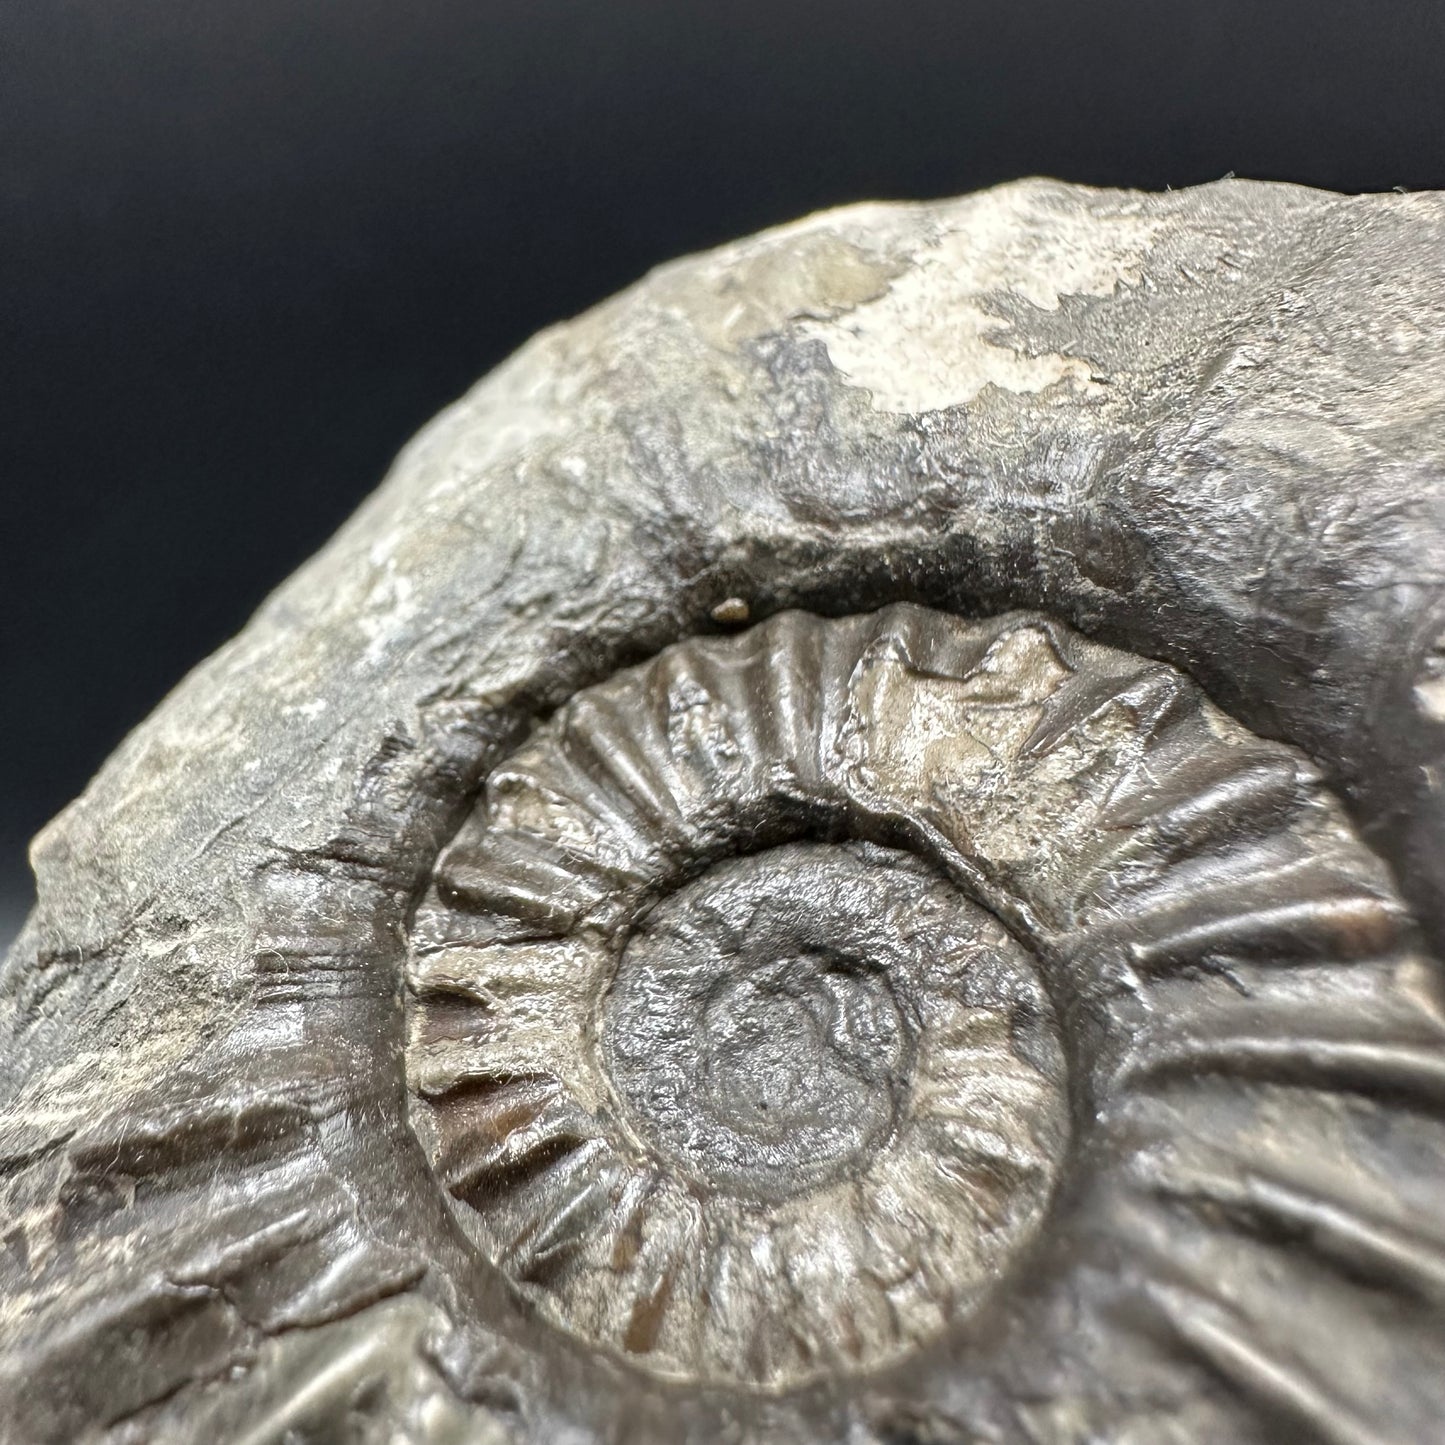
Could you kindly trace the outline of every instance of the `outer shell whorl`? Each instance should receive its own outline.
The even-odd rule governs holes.
[[[409,1066],[416,1126],[471,1238],[558,1325],[664,1376],[771,1389],[892,1360],[968,1317],[1045,1222],[1075,1131],[1145,1140],[1188,1124],[1193,1103],[1264,1069],[1249,1035],[1287,1029],[1296,975],[1308,974],[1312,1008],[1345,1008],[1357,973],[1385,966],[1400,942],[1386,877],[1295,751],[1245,734],[1171,668],[1094,645],[1048,620],[1018,614],[977,622],[903,605],[834,621],[788,612],[732,639],[693,639],[576,696],[490,777],[480,802],[442,858],[411,935]]]

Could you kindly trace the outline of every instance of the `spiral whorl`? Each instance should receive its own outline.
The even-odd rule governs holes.
[[[1310,977],[1315,1015],[1328,1015],[1400,946],[1401,915],[1385,877],[1296,752],[1245,734],[1172,669],[1092,644],[1053,622],[1020,613],[976,623],[902,604],[842,620],[787,612],[737,637],[687,642],[576,696],[491,774],[477,808],[443,856],[412,933],[410,1068],[421,1135],[470,1235],[557,1324],[664,1375],[772,1388],[885,1361],[936,1336],[1006,1284],[1069,1168],[1084,1168],[1090,1141],[1113,1130],[1145,1133],[1258,1070],[1284,1077],[1303,1057],[1285,1027],[1297,978]]]

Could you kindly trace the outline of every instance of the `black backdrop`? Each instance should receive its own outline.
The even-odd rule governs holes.
[[[1349,190],[1445,187],[1445,0],[454,0],[0,0],[0,943],[29,898],[23,844],[187,669],[237,629],[268,590],[324,540],[376,481],[409,433],[536,329],[608,294],[662,259],[853,198],[949,195],[1031,172],[1102,184],[1181,186],[1233,171]]]

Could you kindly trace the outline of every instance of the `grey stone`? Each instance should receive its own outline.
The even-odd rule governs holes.
[[[1445,1429],[1445,803],[1445,197],[1350,197],[1241,181],[1155,197],[1030,181],[952,202],[839,210],[676,264],[532,343],[424,430],[353,520],[139,728],[34,847],[39,904],[3,967],[0,1411],[16,1441],[171,1440],[1421,1442]]]

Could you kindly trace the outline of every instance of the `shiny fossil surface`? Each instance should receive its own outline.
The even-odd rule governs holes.
[[[482,1249],[559,1324],[668,1377],[775,1388],[898,1359],[976,1310],[1008,1283],[1058,1188],[1127,1198],[1094,1203],[1124,1239],[1174,1227],[1177,1251],[1249,1249],[1260,1220],[1211,1217],[1238,1149],[1266,1112],[1294,1138],[1272,1167],[1286,1190],[1314,1178],[1336,1100],[1309,1088],[1313,1048],[1394,1048],[1431,1030],[1396,981],[1416,960],[1386,870],[1356,839],[1305,758],[1235,727],[1174,670],[1099,647],[1030,614],[971,623],[906,605],[834,621],[788,611],[736,638],[686,643],[577,696],[490,776],[476,811],[445,851],[413,929],[411,1074],[432,1162]],[[1320,1263],[1303,1251],[1275,1267],[1301,1278]],[[1355,1187],[1356,1207],[1380,1217],[1392,1203]],[[1360,1302],[1340,1299],[1336,1328],[1350,1329]],[[1068,1232],[1075,1209],[1061,1206],[1048,1228]],[[1070,1095],[1080,1137],[1070,1162]]]
[[[1030,182],[944,204],[853,207],[677,264],[530,345],[422,433],[357,518],[137,732],[35,847],[41,904],[4,967],[0,1396],[19,1439],[480,1440],[1391,1441],[1429,1440],[1445,1410],[1445,1010],[1441,996],[1445,586],[1445,206],[1436,195],[1351,198],[1245,182],[1153,197]],[[963,1159],[952,1182],[892,1188],[916,1246],[889,1275],[866,1250],[898,1252],[874,1222],[891,1177]],[[731,1296],[707,1276],[745,1242]],[[985,1189],[967,1163],[1004,1156]],[[644,805],[647,766],[673,770]]]

